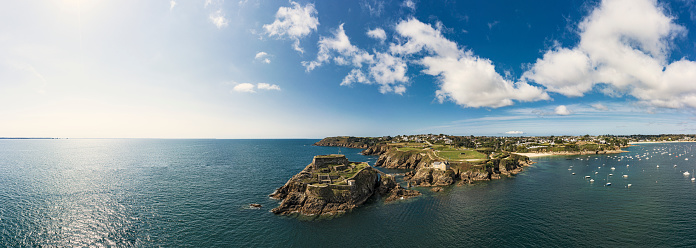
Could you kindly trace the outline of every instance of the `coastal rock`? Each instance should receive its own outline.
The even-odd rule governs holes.
[[[432,168],[420,168],[409,180],[412,186],[423,186],[427,187],[434,186],[445,186],[453,184],[456,178],[457,178],[457,174],[451,169],[445,170],[440,170]]]
[[[390,202],[398,200],[403,200],[421,195],[421,193],[415,190],[411,190],[405,189],[397,184],[397,186],[390,191],[389,194],[385,200],[385,202]]]
[[[393,176],[382,173],[371,167],[366,163],[357,163],[348,161],[344,155],[324,155],[315,157],[312,163],[305,167],[301,172],[294,176],[284,185],[269,196],[281,200],[280,205],[270,211],[281,215],[295,214],[295,213],[308,216],[331,215],[347,212],[359,206],[376,193],[391,196],[395,194],[402,196],[410,197],[417,194],[407,190],[400,190]]]
[[[361,152],[362,155],[373,155],[371,156],[381,155],[389,151],[389,146],[387,145],[374,145],[376,146],[371,146]]]
[[[376,160],[375,166],[393,169],[416,169],[426,167],[431,163],[431,159],[424,154],[418,151],[399,151],[396,149],[392,148],[387,151],[381,154],[377,161]]]
[[[435,187],[431,188],[431,191],[434,192],[439,192],[443,190],[443,188],[441,187]]]

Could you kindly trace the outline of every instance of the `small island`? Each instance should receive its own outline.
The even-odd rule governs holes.
[[[385,197],[385,201],[391,201],[399,199],[405,199],[420,195],[419,191],[405,189],[397,184],[393,176],[380,172],[364,162],[351,162],[343,155],[332,154],[315,156],[312,162],[298,174],[294,176],[284,185],[276,190],[270,197],[281,200],[280,205],[270,211],[282,215],[299,214],[307,216],[335,215],[347,212],[359,206],[375,194]]]

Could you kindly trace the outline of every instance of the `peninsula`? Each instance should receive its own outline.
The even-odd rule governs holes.
[[[328,216],[344,213],[361,205],[371,197],[378,196],[387,201],[391,201],[410,198],[422,194],[410,187],[430,187],[434,191],[440,191],[442,186],[471,184],[477,181],[493,180],[517,174],[525,167],[533,163],[529,157],[556,155],[583,155],[619,153],[632,142],[696,141],[696,136],[683,135],[581,136],[511,137],[461,136],[424,134],[375,137],[352,137],[346,136],[328,137],[316,142],[314,146],[332,146],[364,149],[362,155],[379,156],[374,166],[386,168],[408,170],[403,174],[404,188],[398,183],[393,175],[386,174],[363,162],[351,162],[343,155],[323,155],[315,156],[313,161],[269,196],[281,200],[280,205],[270,211],[281,215]]]

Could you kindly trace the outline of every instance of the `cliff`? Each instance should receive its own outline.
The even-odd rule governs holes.
[[[396,184],[393,177],[380,172],[365,163],[358,163],[350,162],[342,155],[328,155],[324,156],[315,156],[314,161],[299,173],[291,178],[286,184],[276,190],[270,197],[281,200],[279,206],[271,210],[275,214],[287,215],[296,213],[309,216],[320,215],[332,215],[346,212],[359,206],[376,193],[389,197],[396,194],[411,196],[419,195],[418,191],[409,190],[405,191]]]
[[[373,154],[379,154],[379,157],[374,165],[378,167],[383,167],[393,169],[416,169],[426,167],[430,165],[433,161],[427,154],[417,150],[405,151],[401,151],[393,147],[382,146],[382,147],[372,150]]]
[[[457,180],[459,176],[451,169],[446,170],[442,170],[430,168],[422,168],[413,173],[413,172],[405,174],[405,180],[407,180],[411,186],[423,186],[427,187],[436,186],[445,186],[453,184]]]
[[[337,137],[327,137],[313,144],[315,146],[327,146],[340,147],[355,148],[366,149],[377,144],[379,142],[378,138],[353,137],[343,136]]]

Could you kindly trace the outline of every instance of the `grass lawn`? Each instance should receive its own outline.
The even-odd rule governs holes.
[[[444,159],[450,160],[454,160],[475,159],[487,159],[486,155],[473,150],[469,150],[467,149],[465,150],[442,150],[438,152],[437,153],[438,156]]]

